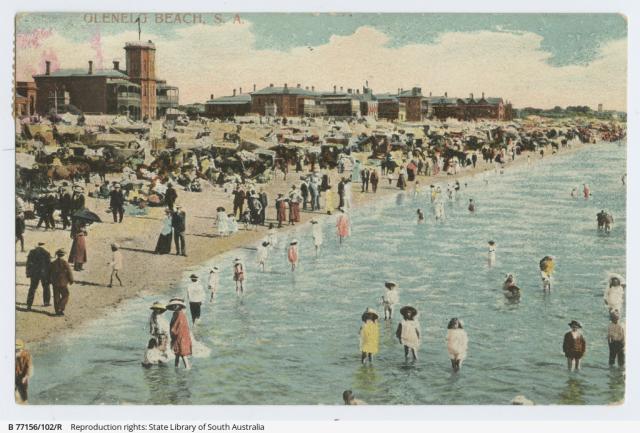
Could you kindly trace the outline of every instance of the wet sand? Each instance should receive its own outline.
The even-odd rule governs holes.
[[[25,311],[29,280],[24,273],[27,253],[40,242],[46,242],[45,248],[53,255],[57,249],[64,248],[68,252],[71,246],[69,231],[36,229],[37,220],[28,220],[25,235],[25,252],[16,252],[16,336],[28,343],[44,343],[51,337],[80,330],[86,322],[107,315],[124,300],[143,294],[155,293],[162,300],[174,285],[180,281],[184,271],[196,266],[219,254],[240,247],[255,248],[260,239],[266,236],[267,227],[259,227],[255,230],[245,230],[241,227],[239,232],[229,237],[218,237],[215,225],[216,208],[223,205],[230,214],[233,208],[231,193],[203,183],[203,192],[196,193],[179,190],[177,203],[181,205],[187,216],[186,244],[188,257],[175,255],[175,245],[172,245],[172,255],[153,255],[165,208],[152,206],[146,216],[125,216],[122,223],[113,223],[112,215],[106,212],[109,200],[86,197],[86,207],[100,215],[103,222],[90,226],[87,238],[88,261],[81,272],[74,272],[75,283],[70,288],[70,297],[64,316],[55,316],[53,306],[42,307],[42,288],[38,287],[31,312]],[[275,198],[278,192],[287,194],[292,184],[299,184],[301,174],[291,170],[285,182],[280,172],[275,180],[263,186],[268,195],[267,224],[275,221]],[[458,175],[418,176],[423,192],[427,192],[431,183],[446,182],[493,170],[495,166],[479,161],[476,168],[461,169]],[[377,194],[360,192],[361,183],[353,183],[353,206],[356,207],[399,191],[394,182],[390,185],[384,176],[380,180]],[[113,287],[107,287],[109,281],[112,241],[120,245],[124,260],[124,269],[119,273],[123,283],[121,288],[116,281]],[[326,211],[301,211],[301,221],[296,225],[308,223],[312,218],[326,215]],[[527,163],[526,152],[512,160],[506,161],[509,168]],[[341,176],[332,170],[331,176],[334,192]],[[570,149],[562,150],[559,154],[575,151],[584,145],[575,145]],[[538,155],[530,152],[532,165],[541,159]],[[321,205],[323,209],[326,195],[322,194]],[[413,191],[412,181],[406,191]],[[286,225],[280,231],[288,230]]]

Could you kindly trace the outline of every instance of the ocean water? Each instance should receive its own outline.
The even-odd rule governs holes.
[[[170,366],[143,369],[141,362],[148,337],[146,329],[150,303],[170,297],[146,296],[127,301],[105,319],[97,320],[73,337],[56,341],[35,350],[36,374],[30,385],[30,404],[341,404],[342,390],[349,389],[368,404],[507,404],[519,393],[539,404],[606,404],[624,399],[624,371],[609,367],[606,334],[608,315],[602,300],[608,271],[625,274],[626,191],[620,180],[626,166],[625,144],[604,143],[511,169],[468,178],[457,200],[446,202],[446,222],[435,223],[425,184],[421,196],[404,193],[352,211],[352,236],[340,245],[335,234],[335,216],[322,219],[325,240],[319,258],[315,258],[308,224],[280,237],[280,248],[270,254],[267,273],[258,272],[254,250],[244,248],[216,258],[194,270],[206,279],[208,265],[219,265],[221,286],[215,303],[204,303],[202,320],[194,331],[196,339],[212,350],[208,357],[195,357],[190,372]],[[393,334],[400,318],[397,307],[391,324],[381,323],[380,349],[371,366],[361,366],[358,335],[361,313],[370,306],[382,314],[380,301],[387,278],[399,283],[401,305],[410,304],[418,309],[423,338],[418,361],[405,363],[403,349]],[[462,318],[470,340],[467,360],[458,374],[452,374],[446,348],[446,326],[451,317]],[[588,346],[581,372],[568,372],[561,345],[569,320],[580,320]],[[556,256],[556,272],[552,293],[542,293],[538,262],[545,255]],[[231,260],[242,256],[247,270],[246,293],[242,301],[235,296]],[[506,272],[515,274],[523,295],[519,303],[508,303],[500,290]],[[293,236],[300,241],[300,265],[292,274],[283,248]],[[616,217],[612,233],[605,234],[596,231],[596,213],[606,207]],[[591,199],[572,198],[569,191],[585,182],[591,186]],[[487,240],[497,241],[497,262],[492,268],[487,264]],[[428,223],[416,225],[416,208],[424,208]],[[471,215],[467,210],[468,197],[477,201],[477,211]],[[185,289],[178,287],[174,294],[183,295]]]

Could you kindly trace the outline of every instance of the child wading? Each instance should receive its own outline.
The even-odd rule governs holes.
[[[202,303],[204,302],[205,296],[203,288],[201,284],[198,280],[198,276],[195,274],[191,274],[190,278],[191,282],[187,286],[187,298],[189,303],[192,320],[192,322],[194,325],[200,320]]]
[[[489,241],[488,242],[488,264],[490,267],[494,265],[495,265],[496,259],[496,245],[495,241],[491,240]]]
[[[457,318],[453,318],[449,321],[447,335],[447,347],[453,370],[456,372],[460,370],[463,361],[466,357],[468,345],[468,337],[465,330],[463,328],[463,322]]]
[[[290,262],[291,266],[291,272],[295,271],[297,263],[298,263],[298,241],[295,239],[290,242],[287,255],[288,257],[288,261]]]
[[[314,244],[315,252],[315,256],[318,257],[319,253],[320,246],[321,246],[323,242],[323,238],[322,227],[319,225],[317,220],[313,220],[311,221],[312,227],[312,235]]]
[[[414,307],[409,306],[405,306],[400,309],[400,313],[403,317],[403,320],[399,323],[396,331],[396,335],[400,342],[404,346],[405,360],[408,360],[409,351],[411,351],[412,355],[414,361],[418,359],[417,352],[420,342],[420,328],[419,324],[415,319],[418,313]]]
[[[239,297],[243,294],[244,290],[243,284],[244,278],[244,266],[240,258],[235,258],[233,267],[234,273],[233,278],[235,282],[236,293]]]
[[[614,311],[610,315],[611,322],[608,327],[607,339],[609,348],[609,365],[613,366],[617,360],[619,367],[624,367],[625,363],[625,330],[623,325],[619,323],[619,317],[618,313]]]
[[[580,323],[574,320],[569,323],[571,330],[565,334],[563,344],[563,351],[567,360],[568,369],[571,370],[573,365],[575,365],[574,370],[580,370],[580,361],[586,351],[586,342],[580,331],[582,327]]]
[[[119,277],[118,273],[123,267],[123,259],[122,254],[119,249],[119,245],[116,243],[111,243],[112,256],[112,260],[110,263],[111,268],[111,272],[110,281],[108,287],[112,287],[113,280],[114,276],[117,279],[121,286],[123,286],[121,279]]]
[[[399,302],[399,295],[397,289],[397,283],[390,281],[385,282],[386,289],[382,297],[382,301],[384,309],[384,320],[392,320],[393,307]]]
[[[267,241],[262,241],[260,245],[258,246],[257,251],[257,259],[258,265],[263,273],[266,269],[266,263],[268,256],[270,243]]]
[[[208,284],[208,288],[210,292],[210,297],[209,302],[213,302],[215,298],[219,284],[219,268],[215,266],[210,269]]]
[[[379,326],[377,321],[379,316],[377,314],[373,309],[369,308],[363,313],[362,318],[363,324],[360,329],[360,339],[361,361],[364,365],[366,359],[368,358],[369,362],[372,363],[372,355],[378,353],[379,347]]]

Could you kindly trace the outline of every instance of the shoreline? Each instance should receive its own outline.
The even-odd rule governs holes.
[[[199,193],[178,191],[178,201],[187,213],[186,241],[188,257],[169,255],[154,255],[153,250],[160,229],[163,207],[149,208],[148,215],[135,217],[125,214],[122,225],[111,222],[111,214],[105,213],[109,201],[87,197],[87,208],[99,214],[105,222],[91,226],[87,240],[89,261],[85,265],[86,271],[73,273],[77,283],[70,286],[70,298],[66,315],[62,317],[53,316],[53,307],[41,307],[42,287],[37,289],[32,312],[23,311],[29,281],[23,273],[27,252],[43,239],[50,253],[61,247],[68,248],[71,243],[68,230],[45,231],[35,228],[36,221],[29,220],[25,234],[25,253],[16,252],[16,337],[21,338],[35,349],[57,337],[67,337],[83,330],[84,324],[107,316],[124,301],[152,293],[165,297],[182,279],[183,273],[234,249],[252,247],[266,235],[267,227],[261,226],[256,230],[241,230],[229,237],[218,238],[215,234],[215,209],[218,205],[232,210],[231,195],[218,188],[208,185]],[[423,194],[431,183],[444,183],[494,171],[494,165],[480,161],[477,167],[461,169],[456,175],[418,176]],[[353,208],[365,206],[377,198],[382,199],[400,191],[393,181],[391,186],[381,177],[377,193],[361,193],[359,183],[353,184]],[[274,198],[277,192],[288,192],[291,184],[300,182],[300,175],[308,172],[290,172],[286,182],[281,177],[263,186],[269,197],[267,224],[275,219]],[[125,286],[108,288],[110,252],[110,242],[119,242],[124,258],[124,269],[120,274]],[[300,211],[300,223],[278,229],[281,235],[308,223],[312,218],[327,218],[326,211]],[[532,166],[541,160],[536,152],[524,152],[513,160],[507,160],[505,168],[515,168],[526,163],[526,155],[531,155]],[[544,155],[546,159],[575,152],[591,144],[579,143],[553,154]],[[334,169],[330,173],[332,185],[336,185],[341,176]],[[410,184],[405,192],[413,190]]]

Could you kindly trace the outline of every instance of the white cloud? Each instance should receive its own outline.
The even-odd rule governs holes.
[[[600,56],[588,65],[552,66],[547,63],[550,54],[540,49],[541,36],[531,33],[514,34],[501,32],[445,33],[434,44],[416,44],[395,48],[389,47],[387,35],[370,27],[362,27],[349,36],[333,36],[327,44],[313,47],[298,47],[286,52],[274,50],[256,50],[250,24],[227,23],[219,26],[196,25],[179,29],[176,37],[168,38],[157,35],[146,35],[144,39],[153,39],[157,47],[157,75],[180,87],[181,103],[204,101],[212,93],[218,96],[230,94],[233,88],[251,89],[254,83],[260,88],[272,83],[278,85],[299,83],[328,91],[335,85],[354,88],[361,87],[367,79],[376,93],[419,85],[426,93],[466,96],[470,93],[505,97],[518,106],[552,107],[556,105],[588,105],[593,107],[602,102],[606,108],[626,109],[627,40],[618,40],[601,47]],[[45,57],[55,54],[61,67],[86,67],[87,61],[97,57],[88,40],[84,43],[73,42],[54,32],[50,37],[43,39],[38,47],[17,48],[17,79],[28,79],[29,74],[41,70]],[[120,58],[124,67],[124,42],[138,38],[135,31],[101,38],[106,68],[112,58]]]

